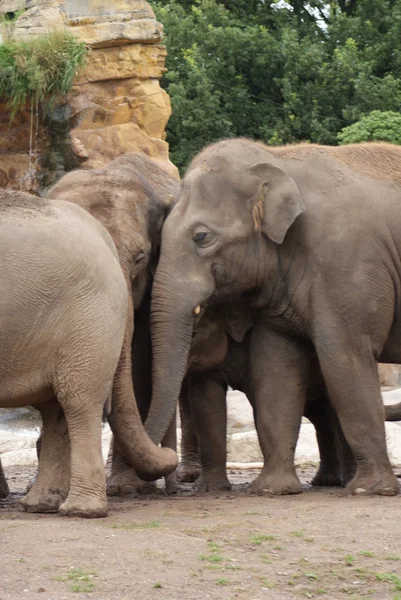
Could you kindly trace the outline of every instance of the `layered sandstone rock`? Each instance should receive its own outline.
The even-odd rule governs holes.
[[[4,105],[0,105],[0,187],[20,187],[41,193],[68,169],[81,165],[86,168],[98,168],[126,151],[138,151],[148,155],[174,176],[178,177],[178,171],[168,158],[168,145],[165,140],[165,128],[171,112],[169,97],[161,87],[159,81],[165,70],[164,66],[166,51],[162,43],[162,25],[158,23],[149,4],[142,0],[0,0],[0,13],[26,9],[16,22],[12,34],[16,40],[46,33],[51,27],[65,28],[90,46],[86,69],[77,75],[75,84],[68,97],[54,112],[47,127],[36,132],[36,119],[29,106],[9,127],[9,115]],[[32,171],[38,176],[33,183]],[[60,147],[60,137],[66,136]]]

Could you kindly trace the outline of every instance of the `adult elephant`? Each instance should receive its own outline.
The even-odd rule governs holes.
[[[29,492],[21,502],[25,510],[43,512],[58,510],[64,514],[75,514],[87,517],[98,517],[107,515],[105,478],[101,447],[101,421],[103,412],[109,413],[111,394],[113,398],[111,425],[119,443],[140,475],[152,479],[175,468],[175,455],[158,449],[145,434],[136,407],[125,408],[123,399],[114,393],[118,365],[127,322],[128,291],[113,241],[105,228],[82,208],[60,200],[48,201],[19,192],[1,191],[0,196],[0,279],[2,286],[0,309],[0,406],[8,409],[31,404],[40,410],[43,420],[43,435],[38,477]],[[3,496],[8,490],[1,471],[0,484]]]
[[[150,384],[151,368],[149,360],[150,347],[148,326],[150,306],[150,288],[159,253],[161,230],[172,201],[178,191],[180,184],[153,161],[142,154],[127,153],[114,160],[105,167],[97,170],[77,170],[67,174],[48,192],[48,199],[65,199],[85,209],[108,230],[116,246],[122,269],[129,288],[128,321],[113,394],[119,398],[119,408],[114,409],[108,419],[111,426],[116,417],[124,418],[124,412],[137,403],[142,420],[146,418],[150,402],[151,389]],[[127,460],[126,451],[114,444],[111,461],[111,473],[108,480],[108,491],[113,494],[123,493],[139,486],[140,482],[132,469],[131,460]]]
[[[153,399],[145,427],[154,441],[159,442],[171,421],[184,377],[195,317],[210,300],[241,294],[253,312],[254,318],[250,348],[251,376],[255,397],[258,430],[265,462],[263,470],[252,486],[253,490],[267,490],[277,494],[298,492],[302,489],[294,468],[294,453],[302,415],[312,356],[316,353],[326,386],[345,436],[358,464],[355,475],[348,485],[349,492],[394,495],[400,489],[388,459],[377,362],[401,363],[401,179],[399,173],[401,148],[386,144],[366,144],[338,147],[327,147],[305,144],[272,149],[246,139],[232,139],[209,146],[194,159],[185,176],[177,203],[164,224],[161,256],[153,288],[152,316],[154,364]]]

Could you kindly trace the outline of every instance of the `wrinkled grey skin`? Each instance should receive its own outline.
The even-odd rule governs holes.
[[[147,362],[147,352],[150,348],[148,327],[150,303],[151,272],[155,267],[159,251],[161,230],[172,200],[179,188],[179,182],[168,174],[156,163],[142,154],[126,153],[111,162],[103,168],[87,170],[81,169],[68,173],[48,192],[48,198],[67,200],[85,209],[107,229],[116,246],[122,269],[128,284],[129,293],[128,318],[122,351],[113,391],[113,395],[118,397],[118,414],[114,408],[108,418],[111,424],[116,418],[123,419],[125,412],[136,409],[136,402],[142,419],[146,417],[151,395],[149,380],[151,376],[150,366]],[[119,494],[143,484],[132,469],[132,459],[125,446],[119,447],[112,441],[110,455],[111,472],[107,484],[108,494]],[[158,473],[169,473],[172,469],[176,458],[166,453],[167,464]],[[131,438],[137,434],[133,428]]]
[[[255,397],[257,427],[264,457],[264,467],[251,489],[279,494],[302,491],[294,466],[294,455],[313,358],[316,353],[326,386],[347,441],[357,461],[356,473],[346,487],[351,493],[396,494],[400,489],[388,458],[385,439],[384,414],[376,362],[401,363],[401,183],[399,172],[401,149],[384,143],[337,147],[306,145],[271,148],[241,138],[210,145],[194,159],[184,178],[178,200],[163,227],[161,255],[152,292],[153,398],[145,427],[156,444],[163,437],[174,412],[185,374],[197,306],[206,306],[209,300],[242,295],[255,315],[250,344],[251,381]]]
[[[251,331],[244,333],[248,325],[241,320],[239,305],[210,307],[196,326],[190,352],[188,370],[180,395],[180,411],[183,439],[181,445],[182,457],[178,477],[179,481],[196,481],[196,488],[204,492],[231,488],[226,471],[226,436],[227,432],[226,397],[228,386],[242,391],[252,404],[257,424],[256,409],[250,373],[249,355]],[[317,486],[338,486],[346,484],[354,475],[355,463],[325,389],[317,363],[313,378],[309,381],[304,414],[315,425],[321,460],[319,469],[311,484]]]
[[[104,408],[109,399],[122,346],[127,316],[127,287],[113,242],[106,230],[84,210],[67,202],[48,202],[20,192],[0,191],[0,280],[2,284],[0,315],[0,407],[11,408],[32,404],[41,412],[44,422],[44,433],[42,443],[42,458],[36,482],[21,502],[23,509],[40,512],[59,509],[61,513],[92,517],[106,516],[107,512],[105,477],[101,448],[101,419]],[[140,456],[134,463],[143,468],[143,461]],[[65,468],[59,469],[61,454]],[[59,420],[60,405],[65,416]],[[148,440],[142,431],[142,443]],[[3,495],[5,481],[1,476]]]

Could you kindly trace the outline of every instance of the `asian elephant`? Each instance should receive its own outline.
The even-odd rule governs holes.
[[[209,306],[195,328],[188,361],[188,372],[184,380],[179,400],[182,432],[181,452],[182,456],[178,477],[180,481],[196,481],[196,488],[202,491],[230,489],[231,485],[227,477],[226,468],[227,405],[226,398],[228,386],[241,391],[246,395],[254,410],[255,421],[257,425],[256,407],[251,378],[251,366],[249,361],[251,334],[249,319],[240,318],[247,312],[235,305]],[[343,434],[336,415],[329,400],[316,359],[308,382],[304,414],[315,426],[320,454],[320,467],[312,482],[315,486],[342,486],[351,479],[355,470],[355,461]]]
[[[103,412],[114,414],[110,422],[119,443],[141,476],[153,479],[176,468],[176,454],[157,448],[146,435],[136,407],[126,407],[124,399],[115,393],[116,378],[127,322],[128,295],[126,281],[120,266],[115,246],[106,229],[86,211],[71,203],[60,200],[48,201],[20,192],[0,191],[0,280],[2,284],[0,307],[0,406],[8,408],[33,405],[41,412],[44,424],[38,476],[30,491],[21,502],[24,510],[42,512],[58,510],[62,513],[91,517],[105,516],[108,510],[106,497],[105,476],[101,448],[101,421]],[[8,491],[1,471],[3,495]]]
[[[145,427],[156,444],[162,439],[174,413],[186,369],[195,318],[209,302],[241,295],[254,314],[250,344],[251,381],[255,398],[257,425],[265,462],[263,470],[251,486],[254,491],[265,490],[274,493],[298,493],[302,489],[294,468],[294,455],[313,358],[316,354],[324,381],[346,439],[357,461],[356,473],[346,488],[352,493],[397,494],[399,486],[388,459],[384,426],[384,412],[377,369],[377,362],[401,363],[401,147],[374,143],[336,147],[305,144],[273,148],[245,139],[230,139],[208,146],[193,160],[184,177],[178,199],[163,227],[161,255],[152,291],[153,398]]]
[[[101,169],[87,170],[80,169],[67,174],[48,192],[48,199],[65,199],[85,209],[107,229],[114,241],[129,290],[128,321],[113,394],[119,395],[120,417],[124,419],[124,411],[137,402],[141,418],[145,420],[150,402],[151,389],[148,384],[152,372],[148,358],[150,347],[148,326],[150,306],[150,288],[160,248],[161,229],[173,199],[177,194],[180,184],[153,161],[142,154],[125,153]],[[115,493],[127,484],[127,472],[129,472],[129,485],[140,484],[131,467],[125,448],[121,447],[124,457],[113,441],[111,472],[108,482],[108,491]],[[111,425],[116,416],[114,408],[108,419]]]

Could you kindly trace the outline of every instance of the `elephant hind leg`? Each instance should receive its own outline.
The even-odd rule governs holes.
[[[347,490],[352,493],[361,494],[394,495],[399,492],[399,484],[394,474],[387,453],[384,423],[384,413],[376,362],[366,347],[350,355],[348,348],[353,347],[352,341],[348,342],[346,335],[342,340],[339,334],[342,330],[338,326],[332,339],[337,341],[329,345],[326,343],[316,344],[319,361],[327,388],[336,411],[345,437],[355,458],[356,470],[354,477],[347,485]]]
[[[9,489],[4,473],[1,462],[0,460],[0,499],[2,499],[7,497],[9,493]]]
[[[112,382],[112,374],[107,382],[106,376],[99,378],[99,369],[97,379],[85,376],[77,369],[71,371],[75,373],[74,379],[69,377],[60,379],[59,384],[56,389],[57,397],[63,409],[67,423],[71,449],[70,487],[66,500],[60,505],[59,510],[63,515],[74,515],[90,518],[103,517],[107,515],[108,509],[106,494],[106,479],[102,451],[101,429],[103,408],[111,388]]]
[[[310,402],[306,401],[305,411],[305,415],[315,427],[320,457],[320,463],[318,471],[312,481],[312,485],[325,487],[338,486],[342,486],[342,478],[340,460],[337,450],[335,424],[334,420],[335,414],[327,398],[320,398],[316,401]]]
[[[70,480],[70,445],[67,424],[62,410],[59,403],[54,399],[37,407],[41,415],[43,423],[42,432],[37,444],[39,463],[38,473],[27,493],[20,503],[21,509],[28,512],[52,513],[58,511],[59,507],[68,495]]]
[[[192,483],[197,480],[201,473],[201,464],[200,459],[198,438],[196,432],[190,405],[188,377],[184,381],[179,400],[179,404],[181,427],[181,459],[179,467],[177,471],[177,480],[180,482],[188,482]]]

